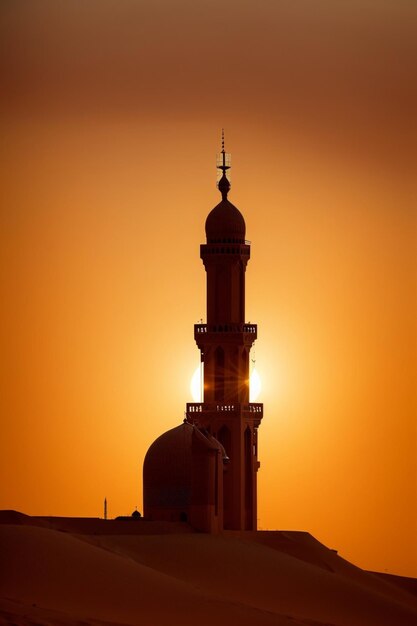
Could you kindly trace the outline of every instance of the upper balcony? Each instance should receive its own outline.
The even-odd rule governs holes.
[[[217,325],[197,324],[194,325],[194,330],[195,336],[203,334],[212,333],[242,333],[246,334],[249,333],[255,335],[254,339],[256,339],[257,333],[257,324],[244,323],[246,324],[221,324]]]
[[[200,256],[213,255],[237,255],[250,258],[250,246],[251,242],[247,240],[243,242],[230,239],[228,240],[221,240],[200,245]]]

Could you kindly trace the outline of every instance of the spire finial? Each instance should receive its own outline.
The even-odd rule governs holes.
[[[230,189],[230,182],[226,176],[226,172],[230,167],[230,154],[225,153],[224,128],[222,128],[221,143],[222,148],[220,157],[217,161],[217,169],[222,170],[222,175],[218,183],[218,188],[222,195],[222,199],[225,200],[227,199],[227,195]]]

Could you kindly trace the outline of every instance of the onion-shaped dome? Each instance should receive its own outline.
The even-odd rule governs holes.
[[[209,214],[206,220],[205,227],[207,243],[245,243],[246,226],[244,218],[240,211],[227,199],[223,199]]]

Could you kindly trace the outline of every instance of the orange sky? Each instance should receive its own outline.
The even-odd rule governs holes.
[[[407,1],[238,1],[41,0],[1,4],[2,78],[2,169],[1,254],[2,343],[0,472],[1,476],[0,508],[14,508],[30,514],[101,515],[103,498],[107,495],[110,515],[125,514],[142,504],[141,470],[145,451],[157,435],[181,422],[186,401],[190,401],[189,380],[200,358],[193,339],[193,324],[205,315],[205,272],[198,255],[207,213],[217,202],[215,160],[222,125],[233,161],[231,201],[244,213],[253,250],[247,273],[247,319],[258,324],[256,363],[263,382],[264,419],[260,431],[259,528],[304,529],[360,566],[417,576],[416,357],[416,214],[414,206],[417,5]]]

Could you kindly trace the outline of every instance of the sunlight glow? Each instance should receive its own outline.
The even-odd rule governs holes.
[[[194,402],[202,402],[202,370],[203,366],[202,364],[198,366],[193,374],[190,385],[190,389],[192,397]]]
[[[250,376],[250,386],[249,390],[250,402],[255,402],[260,394],[262,386],[260,377],[256,369],[254,368]]]
[[[203,365],[199,365],[193,373],[190,384],[190,390],[193,402],[203,402],[202,393]],[[255,402],[260,394],[262,386],[259,374],[255,368],[251,371],[250,380],[250,389],[249,387],[250,402]]]

